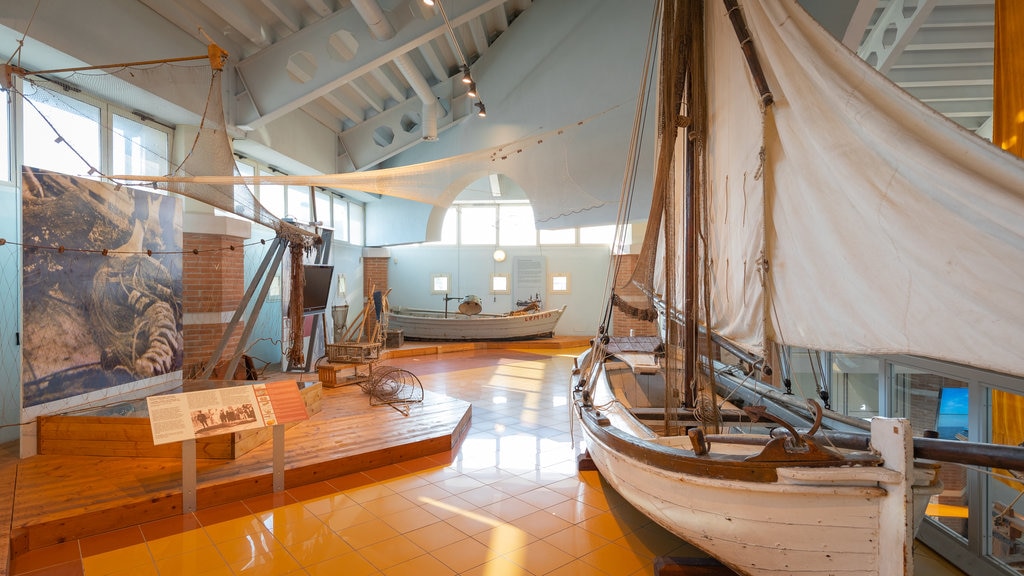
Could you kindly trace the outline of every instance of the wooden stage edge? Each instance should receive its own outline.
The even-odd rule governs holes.
[[[142,458],[107,456],[40,455],[5,463],[0,472],[16,467],[16,478],[0,478],[0,504],[10,506],[8,546],[0,548],[0,573],[9,573],[10,559],[20,554],[59,543],[184,514],[183,507],[181,458]],[[451,459],[470,429],[472,408],[470,403],[427,391],[422,402],[415,404],[407,415],[387,405],[373,407],[358,385],[323,389],[322,410],[286,432],[284,484],[286,490],[428,456]],[[196,498],[198,511],[257,497],[273,496],[273,442],[268,442],[233,460],[197,459],[198,479]],[[381,360],[487,349],[550,349],[575,348],[589,345],[589,338],[557,337],[549,339],[501,342],[406,342],[401,348],[382,350]]]

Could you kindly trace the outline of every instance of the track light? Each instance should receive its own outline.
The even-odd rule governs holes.
[[[478,101],[473,104],[478,110],[477,115],[480,117],[486,117],[486,109],[484,104],[482,101]]]
[[[477,97],[476,84],[474,84],[476,83],[471,81],[468,85],[467,95],[473,98]]]
[[[434,4],[434,0],[423,0],[423,3],[428,6],[433,6]]]
[[[461,69],[463,73],[462,82],[466,84],[470,84],[473,82],[470,71],[468,66],[462,66]]]

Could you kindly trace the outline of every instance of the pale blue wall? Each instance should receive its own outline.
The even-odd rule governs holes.
[[[0,324],[0,426],[0,443],[19,438],[20,429],[17,425],[20,419],[21,405],[20,348],[19,344],[20,326],[21,252],[20,248],[21,234],[19,223],[20,205],[20,192],[10,185],[0,185],[0,237],[9,241],[0,248],[0,318],[5,319]]]

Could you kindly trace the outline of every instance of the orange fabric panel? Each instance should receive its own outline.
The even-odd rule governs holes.
[[[995,7],[994,93],[992,140],[996,145],[1024,158],[1024,3],[1019,0],[996,0]]]
[[[1017,445],[1024,442],[1024,396],[1014,394],[993,389],[991,393],[992,405],[992,444]],[[1018,490],[1024,489],[1024,485],[1000,478],[1000,480]],[[1010,475],[1006,470],[996,469],[1000,473]]]

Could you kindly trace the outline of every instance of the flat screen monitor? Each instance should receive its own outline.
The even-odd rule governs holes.
[[[333,275],[333,265],[304,265],[304,278],[305,284],[303,294],[303,305],[305,314],[322,312],[326,310],[328,303]]]

